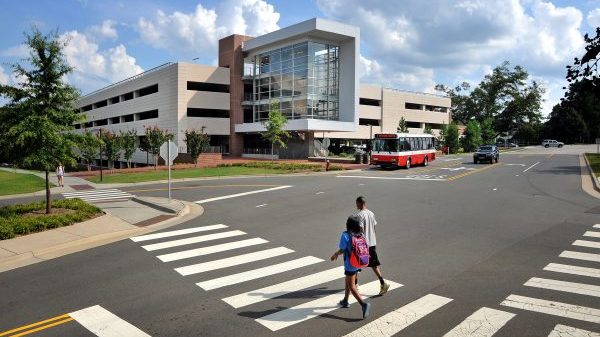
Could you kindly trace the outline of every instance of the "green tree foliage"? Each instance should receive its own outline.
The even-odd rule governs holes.
[[[128,130],[124,132],[120,130],[119,138],[120,144],[123,154],[123,156],[127,163],[127,167],[130,168],[131,166],[131,160],[137,148],[137,134],[135,130]]]
[[[424,129],[423,133],[433,135],[433,131],[431,125],[426,123]]]
[[[492,144],[496,135],[495,131],[493,128],[493,122],[491,118],[485,118],[481,123],[480,125],[481,129],[481,134],[482,144]]]
[[[436,85],[436,90],[446,92],[452,101],[453,120],[466,124],[472,120],[476,120],[482,124],[486,118],[492,118],[493,126],[497,134],[505,132],[512,132],[522,125],[531,123],[535,124],[541,122],[541,108],[542,96],[545,91],[536,81],[529,81],[529,75],[525,69],[520,66],[516,66],[511,69],[509,62],[506,61],[494,68],[491,74],[486,75],[477,87],[473,88],[466,82],[454,88],[450,88],[444,85]]]
[[[530,144],[537,144],[541,143],[544,126],[543,124],[526,124],[519,127],[513,136],[513,139],[521,143]]]
[[[462,138],[462,142],[463,148],[465,152],[472,152],[476,150],[482,144],[481,129],[479,123],[476,121],[470,121],[467,125],[464,133],[464,137]]]
[[[9,102],[1,110],[2,116],[2,132],[0,136],[0,146],[10,153],[15,163],[38,168],[46,172],[46,214],[51,212],[49,172],[54,170],[59,164],[67,165],[74,164],[77,156],[75,152],[77,136],[72,132],[74,123],[81,121],[81,117],[74,111],[74,104],[79,96],[78,91],[63,80],[73,69],[66,63],[62,50],[67,44],[60,40],[56,31],[44,36],[35,26],[30,33],[26,33],[26,43],[30,52],[27,65],[15,64],[11,67],[14,73],[21,80],[15,85],[0,85],[0,95]]]
[[[590,139],[590,134],[586,123],[582,116],[582,114],[573,107],[568,106],[564,107],[560,104],[554,107],[546,124],[546,132],[550,137],[555,135],[560,137],[554,137],[566,143],[573,143],[584,142]]]
[[[81,157],[86,163],[88,171],[92,170],[91,169],[91,163],[98,157],[100,148],[103,146],[102,140],[98,136],[92,132],[88,130],[86,130],[81,137],[78,143],[78,147]]]
[[[119,159],[121,150],[121,146],[120,137],[114,133],[106,129],[102,129],[100,133],[100,137],[102,140],[102,149],[103,155],[105,155],[108,161],[108,167],[113,170],[114,167],[114,162]]]
[[[145,134],[148,148],[148,152],[153,155],[155,170],[158,165],[158,161],[160,152],[160,148],[167,140],[171,140],[174,136],[166,130],[161,129],[156,126],[145,127]]]
[[[288,131],[284,130],[285,124],[287,124],[287,120],[281,113],[279,109],[279,104],[280,103],[276,102],[271,103],[269,115],[267,120],[263,124],[267,130],[261,134],[264,140],[268,140],[271,144],[271,155],[272,161],[274,158],[274,149],[275,145],[276,145],[282,148],[287,148],[286,142],[291,136]]]
[[[440,126],[440,130],[439,135],[437,138],[438,142],[441,144],[445,144],[445,139],[447,132],[448,126],[444,123]]]
[[[460,145],[459,144],[459,138],[458,127],[456,123],[455,122],[451,122],[446,129],[446,133],[444,141],[445,146],[448,147],[450,153],[457,153],[459,149]]]
[[[187,130],[185,133],[185,140],[188,152],[193,159],[196,168],[199,155],[203,152],[209,147],[210,141],[210,136],[205,133],[206,126],[202,126],[200,130]]]
[[[142,136],[144,137],[140,137],[139,145],[138,146],[141,152],[146,152],[147,156],[147,163],[145,164],[149,165],[149,146],[148,141],[146,136]]]
[[[404,117],[401,117],[397,128],[397,132],[402,133],[407,133],[409,132],[406,121]]]

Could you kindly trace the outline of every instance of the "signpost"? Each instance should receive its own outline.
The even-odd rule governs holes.
[[[164,159],[168,166],[168,197],[169,203],[171,200],[171,165],[173,164],[173,160],[177,157],[178,153],[178,148],[176,144],[169,140],[160,147],[160,156]]]
[[[597,153],[600,154],[600,138],[596,138],[595,140],[597,145]]]

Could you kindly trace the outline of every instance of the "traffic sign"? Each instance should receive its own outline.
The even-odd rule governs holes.
[[[178,153],[178,146],[174,143],[170,141],[168,141],[163,144],[160,148],[160,157],[162,157],[165,161],[167,165],[171,165],[173,164],[173,160],[177,157]],[[170,148],[167,147],[170,146]]]

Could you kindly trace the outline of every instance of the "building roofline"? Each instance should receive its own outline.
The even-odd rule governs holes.
[[[447,95],[439,94],[437,94],[422,92],[407,90],[394,88],[388,87],[382,87],[382,89],[407,93],[423,95],[430,96],[438,97],[443,98],[451,98]]]

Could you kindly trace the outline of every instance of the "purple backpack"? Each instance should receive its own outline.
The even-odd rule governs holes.
[[[362,234],[356,235],[351,235],[351,244],[352,242],[350,257],[350,265],[356,268],[364,268],[368,266],[370,257],[369,254],[369,248],[366,242],[366,240]]]

